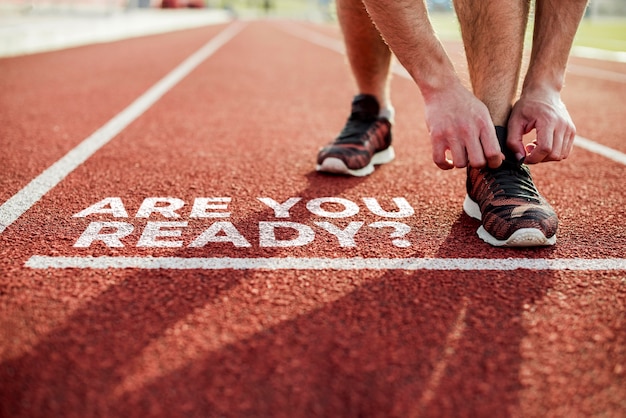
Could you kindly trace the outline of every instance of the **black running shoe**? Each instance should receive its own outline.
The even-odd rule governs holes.
[[[480,169],[467,167],[467,195],[463,206],[464,210],[469,216],[482,221],[482,225],[477,232],[480,238],[494,246],[526,247],[551,245],[555,244],[558,218],[550,204],[541,196],[533,182],[529,169],[522,161],[516,161],[515,156],[506,148],[506,128],[496,127],[498,138],[506,158],[498,169],[484,168]]]
[[[384,164],[393,160],[395,156],[391,143],[391,124],[389,120],[379,116],[380,108],[376,98],[370,95],[357,95],[352,102],[352,112],[345,126],[337,138],[330,144],[324,147],[319,151],[317,161],[317,171],[356,176],[365,176],[371,174],[374,170],[374,165]]]

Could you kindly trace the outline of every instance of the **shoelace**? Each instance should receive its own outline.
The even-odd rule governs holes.
[[[494,195],[502,196],[510,198],[519,198],[524,199],[530,202],[539,203],[539,194],[532,181],[528,168],[522,164],[505,160],[498,169],[489,169],[485,170],[486,177],[493,180],[492,184],[495,188],[492,186]]]
[[[337,142],[342,143],[355,143],[359,144],[362,142],[358,140],[363,133],[363,132],[369,129],[370,125],[377,120],[374,118],[368,118],[355,112],[351,114],[344,128],[341,132],[338,138]]]

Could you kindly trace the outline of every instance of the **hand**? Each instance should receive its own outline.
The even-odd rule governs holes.
[[[504,158],[495,133],[495,129],[488,110],[484,104],[459,83],[429,96],[426,100],[426,121],[432,142],[433,160],[438,167],[442,169],[462,168],[468,165],[478,168],[488,166],[495,169],[500,166]],[[451,155],[451,160],[446,157],[447,150]]]
[[[566,108],[561,100],[560,95],[557,91],[545,89],[539,89],[532,91],[524,91],[518,102],[514,106],[508,124],[508,134],[507,145],[515,153],[518,160],[526,156],[525,163],[530,164],[551,161],[559,161],[567,158],[573,145],[576,129]],[[525,146],[522,137],[534,129],[536,133],[536,139],[531,143]]]

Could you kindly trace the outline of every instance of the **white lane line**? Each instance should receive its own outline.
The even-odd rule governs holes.
[[[243,29],[244,23],[240,22],[234,22],[227,27],[179,65],[126,108],[70,151],[63,157],[43,172],[17,193],[0,206],[0,234],[68,175],[144,113],[167,92],[196,68],[201,63],[212,55]]]
[[[224,269],[245,270],[404,270],[503,271],[522,269],[538,270],[605,271],[626,270],[626,258],[591,259],[574,258],[570,259],[553,259],[539,258],[535,259],[519,258],[486,259],[480,258],[294,258],[290,257],[250,258],[208,258],[103,256],[99,257],[87,256],[35,256],[30,257],[24,266],[36,269],[61,269],[68,268],[91,269],[164,269],[185,270],[189,269],[212,270]]]
[[[593,78],[620,83],[626,83],[626,74],[613,71],[573,64],[569,64],[567,68],[567,73],[574,75]]]
[[[576,136],[574,143],[574,145],[612,160],[626,166],[626,154],[603,145],[596,142],[580,136]]]
[[[285,32],[314,44],[334,51],[345,55],[345,48],[342,41],[333,38],[294,24],[284,25],[280,26]],[[619,163],[626,165],[626,155],[618,151],[600,144],[591,140],[577,136],[575,141],[575,145],[592,152],[603,156]],[[606,79],[626,83],[626,75],[618,73],[587,67],[570,65],[568,67],[569,71],[581,75]],[[410,75],[406,69],[395,61],[392,69],[393,73],[407,79],[411,79]]]
[[[576,57],[599,60],[617,62],[623,63],[626,62],[626,51],[613,51],[589,47],[579,46],[573,46],[571,54]],[[626,44],[622,43],[624,46]]]
[[[314,44],[341,54],[345,54],[345,46],[343,41],[337,39],[320,33],[314,30],[309,29],[297,24],[282,23],[279,28],[295,37],[296,37]]]
[[[332,50],[341,54],[345,54],[345,48],[343,41],[295,24],[282,24],[280,29],[294,36],[319,46]],[[569,73],[581,76],[622,83],[626,83],[626,74],[618,72],[580,65],[573,64],[569,64],[567,69]],[[392,69],[394,73],[404,78],[411,79],[409,73],[400,64],[396,63]],[[605,54],[604,61],[617,61],[614,59],[607,59],[613,55]],[[583,57],[579,49],[576,56]],[[598,55],[594,56],[598,60]]]

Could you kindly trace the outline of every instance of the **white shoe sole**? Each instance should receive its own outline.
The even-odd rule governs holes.
[[[484,241],[493,246],[502,247],[523,247],[550,246],[556,244],[556,234],[549,238],[545,237],[542,231],[535,228],[525,228],[517,230],[507,240],[498,240],[486,231],[482,224],[477,231],[478,236]],[[467,194],[463,204],[463,208],[466,214],[471,217],[480,221],[482,217],[478,204],[471,199]]]
[[[362,168],[354,170],[347,167],[343,161],[337,158],[330,157],[325,159],[322,163],[316,166],[316,170],[322,172],[337,174],[352,175],[350,176],[362,177],[371,174],[374,170],[374,166],[384,164],[392,161],[395,157],[395,153],[392,146],[390,146],[386,149],[374,154],[369,164]]]

